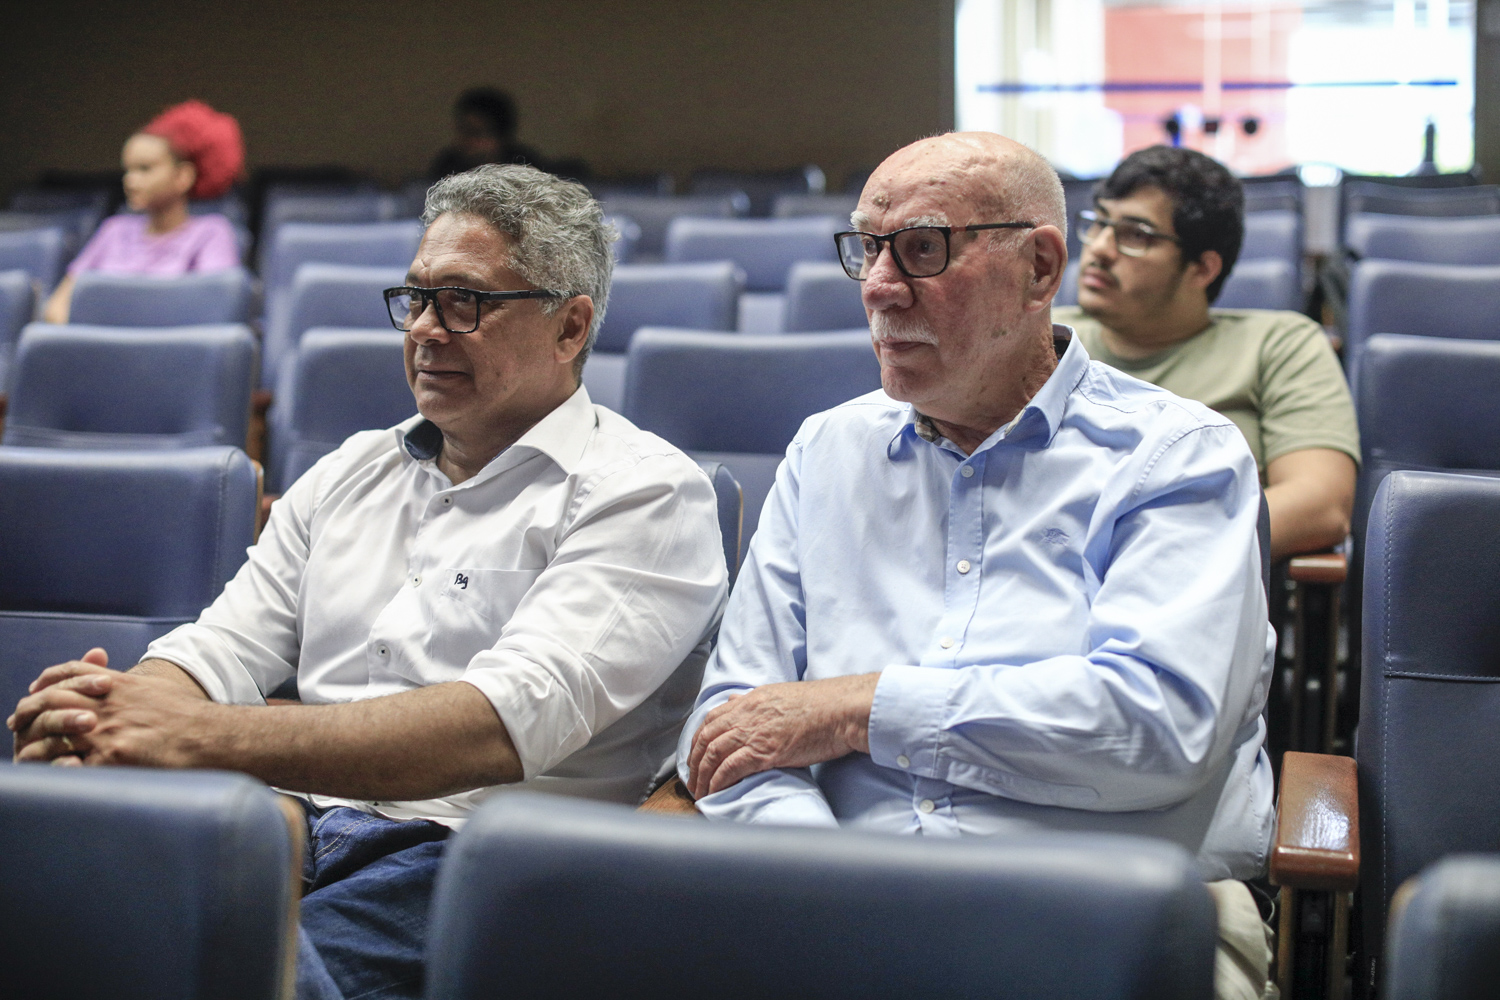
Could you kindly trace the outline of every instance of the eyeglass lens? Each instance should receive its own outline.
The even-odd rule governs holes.
[[[429,294],[436,299],[439,321],[448,332],[455,333],[473,332],[478,327],[478,298],[469,290],[445,288]],[[389,296],[388,305],[392,319],[401,331],[410,331],[425,308],[428,295],[413,295],[409,291]]]
[[[948,261],[948,244],[941,229],[924,227],[899,230],[887,237],[877,237],[871,234],[849,233],[840,238],[839,247],[843,266],[851,277],[863,279],[874,265],[882,242],[889,242],[899,268],[910,277],[927,277],[939,274],[946,268]]]
[[[1095,212],[1079,212],[1076,222],[1085,243],[1092,243],[1108,228],[1113,228],[1117,247],[1124,253],[1138,255],[1147,252],[1160,236],[1148,227],[1132,221],[1124,220],[1113,221],[1100,218]]]

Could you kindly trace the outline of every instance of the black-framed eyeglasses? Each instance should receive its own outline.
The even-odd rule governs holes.
[[[914,278],[932,277],[942,273],[949,263],[951,234],[993,229],[1034,228],[1035,224],[1028,222],[1004,222],[953,227],[947,226],[918,226],[905,228],[883,235],[855,231],[838,233],[835,237],[841,263],[849,277],[863,281],[878,258],[882,245],[889,244],[894,262],[903,275]]]
[[[1110,220],[1091,210],[1082,210],[1077,213],[1075,224],[1082,243],[1091,244],[1107,229],[1113,229],[1115,242],[1120,253],[1134,257],[1144,256],[1158,240],[1168,241],[1181,246],[1181,240],[1175,236],[1159,232],[1150,225],[1132,220]]]
[[[507,291],[481,291],[455,286],[433,287],[401,286],[383,290],[391,321],[397,330],[409,332],[430,303],[434,306],[439,323],[450,334],[464,334],[474,332],[479,325],[482,302],[569,297],[569,293],[545,289],[531,289]]]

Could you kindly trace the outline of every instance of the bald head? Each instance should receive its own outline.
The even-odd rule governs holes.
[[[897,150],[870,175],[860,207],[851,218],[855,229],[866,230],[871,214],[866,208],[887,210],[893,202],[928,190],[941,192],[972,208],[973,220],[941,220],[955,225],[970,221],[1028,221],[1038,226],[1053,225],[1066,234],[1066,207],[1060,179],[1046,160],[1025,146],[992,132],[961,132],[924,139]],[[927,218],[915,221],[936,224],[940,220]]]

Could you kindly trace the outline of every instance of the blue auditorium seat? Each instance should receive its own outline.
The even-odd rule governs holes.
[[[687,184],[691,195],[706,195],[743,193],[749,200],[748,214],[755,217],[764,217],[770,214],[775,200],[780,195],[817,195],[825,192],[826,178],[821,169],[813,164],[802,167],[780,170],[758,171],[728,170],[708,168],[695,171]]]
[[[1246,309],[1300,310],[1304,298],[1298,267],[1289,260],[1265,258],[1242,260],[1236,264],[1213,305],[1219,308]]]
[[[411,264],[424,231],[419,220],[402,220],[389,222],[340,224],[288,223],[280,227],[271,238],[266,263],[261,272],[265,287],[267,317],[271,322],[275,320],[299,268],[305,263],[327,263],[394,268],[400,268],[404,273]]]
[[[1435,217],[1390,215],[1362,212],[1350,216],[1346,223],[1345,247],[1357,257],[1456,265],[1500,265],[1500,215],[1469,217]]]
[[[742,487],[745,499],[745,542],[748,546],[787,446],[806,417],[881,387],[880,373],[867,330],[799,335],[725,335],[707,332],[647,328],[638,331],[629,348],[622,414],[642,429],[654,432],[699,459],[725,463]]]
[[[158,451],[91,451],[0,447],[0,622],[0,705],[14,706],[34,678],[47,666],[77,658],[94,645],[108,649],[113,667],[123,670],[136,663],[151,640],[198,616],[241,565],[254,538],[259,483],[256,465],[238,448],[221,447]]]
[[[28,765],[0,768],[0,916],[6,995],[125,1000],[275,1000],[286,995],[295,953],[295,898],[305,831],[274,792],[249,777],[219,772],[178,772],[137,769],[61,769]]]
[[[282,226],[290,223],[353,224],[384,222],[393,219],[399,200],[394,196],[382,193],[372,187],[363,186],[340,190],[322,190],[300,189],[294,186],[268,191],[263,204],[260,226],[262,237],[261,269],[264,274],[266,259],[265,252]]]
[[[1078,278],[1081,265],[1079,259],[1075,258],[1070,260],[1066,267],[1057,293],[1054,299],[1054,306],[1068,306],[1077,305]]]
[[[638,194],[608,194],[600,200],[606,215],[623,215],[635,221],[641,228],[641,238],[636,250],[638,260],[660,260],[663,253],[668,226],[675,219],[681,217],[702,217],[725,218],[745,215],[749,210],[749,199],[743,192],[675,197]]]
[[[1403,887],[1404,905],[1392,913],[1387,943],[1388,967],[1384,996],[1389,1000],[1487,1000],[1493,996],[1500,978],[1500,853],[1450,856],[1430,866]]]
[[[1070,261],[1077,261],[1081,254],[1081,240],[1075,224],[1079,212],[1094,208],[1093,192],[1099,181],[1098,179],[1068,178],[1062,181],[1064,191],[1066,215],[1068,224],[1067,243]]]
[[[268,420],[269,446],[268,492],[281,493],[316,461],[358,431],[391,427],[416,413],[416,405],[406,377],[403,356],[405,335],[388,327],[384,330],[316,329],[307,331],[280,385]]]
[[[1267,176],[1241,178],[1244,195],[1246,213],[1277,210],[1303,211],[1304,187],[1296,175],[1271,175]]]
[[[216,272],[198,273],[169,278],[88,271],[78,274],[69,312],[69,322],[73,324],[131,327],[161,327],[248,322],[252,293],[250,277],[244,269],[235,268]]]
[[[593,401],[619,412],[623,402],[625,353],[636,330],[644,326],[668,326],[702,330],[734,331],[736,325],[738,302],[744,287],[744,275],[729,261],[707,263],[619,265],[614,271],[607,308],[593,351],[584,367],[584,380]]]
[[[1412,187],[1366,180],[1347,181],[1342,185],[1340,207],[1340,235],[1345,235],[1348,221],[1356,214],[1367,212],[1384,214],[1438,217],[1474,216],[1500,214],[1500,186],[1467,184],[1458,186],[1426,187]]]
[[[1204,998],[1212,995],[1216,912],[1188,854],[1165,841],[1063,832],[955,839],[894,836],[821,829],[769,828],[635,813],[616,805],[525,794],[492,797],[451,840],[435,887],[425,995],[450,1000],[649,996],[669,1000],[711,996],[725,1000],[782,996],[870,1000],[924,996],[981,997]]]
[[[1300,264],[1303,255],[1302,236],[1302,220],[1299,212],[1288,210],[1271,210],[1244,213],[1244,236],[1238,260],[1245,261],[1268,258]]]
[[[787,218],[811,216],[829,216],[837,218],[841,224],[840,230],[848,229],[850,216],[857,207],[859,196],[858,192],[842,194],[783,194],[775,197],[770,215],[775,218]]]
[[[741,556],[741,538],[743,530],[744,499],[742,490],[732,474],[723,464],[715,461],[700,461],[700,466],[713,484],[717,503],[719,528],[731,587],[736,578]]]
[[[35,312],[35,292],[29,274],[21,270],[0,271],[0,393],[6,392],[8,385],[8,373],[16,342],[22,329],[32,318]]]
[[[63,275],[63,269],[70,254],[72,239],[63,228],[54,227],[0,231],[0,271],[19,269],[27,272],[44,295],[51,292]]]
[[[1500,266],[1461,266],[1385,260],[1362,260],[1353,265],[1349,287],[1348,316],[1344,353],[1352,382],[1356,382],[1364,342],[1376,333],[1407,334],[1449,338],[1500,339],[1500,314],[1495,306],[1500,302]]]
[[[164,449],[219,445],[245,445],[257,345],[248,327],[236,325],[168,328],[160,330],[33,324],[24,329],[12,367],[10,397],[2,444],[36,447],[102,449]]]
[[[1500,559],[1500,480],[1488,477],[1396,470],[1382,481],[1370,511],[1363,588],[1363,669],[1357,750],[1361,845],[1360,875],[1363,949],[1354,981],[1377,982],[1387,912],[1398,886],[1446,855],[1500,848],[1500,726]],[[1485,395],[1494,397],[1492,380]]]
[[[861,296],[861,283],[849,278],[840,263],[804,262],[794,263],[788,275],[784,317],[782,327],[787,332],[794,332],[853,329],[868,323]]]
[[[733,261],[745,271],[746,290],[752,292],[779,292],[784,290],[791,265],[799,261],[839,261],[833,236],[848,225],[830,217],[804,217],[787,219],[720,219],[680,218],[672,222],[667,232],[666,259],[670,262]]]
[[[384,289],[405,284],[409,260],[399,266],[371,266],[324,263],[304,263],[298,268],[287,293],[281,298],[275,311],[267,316],[262,358],[262,385],[275,387],[290,357],[294,354],[305,331],[315,327],[338,327],[364,329],[392,329],[388,309],[382,294]]]
[[[614,227],[619,237],[612,245],[615,263],[620,264],[630,263],[636,257],[642,237],[642,227],[629,217],[621,215],[606,216],[605,223]]]

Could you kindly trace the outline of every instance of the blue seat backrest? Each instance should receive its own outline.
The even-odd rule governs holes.
[[[1434,217],[1391,215],[1361,212],[1350,217],[1346,224],[1345,247],[1358,257],[1457,265],[1500,265],[1500,215],[1469,217]]]
[[[1246,213],[1277,210],[1303,211],[1304,189],[1300,180],[1294,175],[1259,178],[1242,178]]]
[[[1081,252],[1081,242],[1077,227],[1077,213],[1094,208],[1093,193],[1098,180],[1094,179],[1071,178],[1063,180],[1068,229],[1067,234],[1067,246],[1070,260],[1075,261],[1079,259]]]
[[[1389,963],[1383,996],[1389,1000],[1478,1000],[1491,996],[1500,977],[1500,853],[1450,856],[1424,870],[1411,885],[1411,893],[1399,914],[1394,914],[1387,939]]]
[[[730,337],[712,333],[646,328],[638,332],[628,352],[623,414],[638,426],[655,433],[702,460],[723,461],[738,480],[745,494],[745,543],[747,547],[784,452],[805,418],[880,387],[880,373],[867,330],[797,335],[741,335]]]
[[[1343,183],[1341,195],[1341,224],[1346,225],[1351,217],[1362,212],[1437,217],[1492,215],[1500,212],[1500,186],[1468,184],[1436,187],[1411,187],[1365,180],[1354,180]]]
[[[71,302],[69,322],[75,324],[135,327],[161,327],[248,322],[252,290],[249,274],[242,267],[233,269],[168,278],[87,271],[78,275]]]
[[[826,186],[826,178],[818,167],[810,166],[779,170],[755,171],[730,170],[709,168],[695,171],[687,183],[691,195],[742,194],[748,201],[747,214],[754,217],[765,217],[771,214],[775,198],[787,194],[798,195],[821,194]]]
[[[858,205],[859,193],[846,194],[783,194],[776,196],[772,205],[771,216],[777,218],[788,218],[810,216],[833,216],[845,224],[842,228],[850,228],[848,224],[849,217]]]
[[[1389,333],[1451,338],[1491,339],[1500,337],[1500,319],[1494,306],[1500,299],[1500,266],[1462,266],[1386,260],[1361,260],[1352,266],[1348,299],[1348,327],[1345,338],[1345,357],[1357,373],[1364,342],[1375,333]]]
[[[617,264],[630,263],[636,255],[642,238],[642,229],[639,223],[625,215],[612,215],[606,217],[605,222],[615,228],[618,238],[612,245],[615,260]]]
[[[1303,298],[1299,270],[1292,261],[1280,259],[1264,258],[1238,261],[1232,270],[1213,305],[1219,308],[1287,310],[1296,310],[1301,307]]]
[[[216,445],[245,445],[256,354],[255,338],[247,326],[237,325],[144,329],[33,324],[25,328],[15,355],[11,395],[3,439],[3,444],[71,448],[176,448]]]
[[[700,466],[713,483],[718,507],[718,518],[725,558],[731,586],[736,578],[741,556],[741,540],[743,529],[743,514],[744,502],[741,488],[728,468],[721,463],[713,461],[700,461]]]
[[[301,844],[272,790],[248,777],[217,772],[175,772],[129,769],[61,769],[28,765],[0,769],[0,922],[4,935],[6,994],[13,996],[100,997],[141,1000],[169,997],[220,997],[226,1000],[272,1000],[279,997],[293,954],[293,870]]]
[[[26,271],[44,294],[50,293],[62,276],[62,271],[72,243],[69,233],[61,227],[52,226],[41,228],[0,231],[0,271],[19,269]]]
[[[153,638],[199,615],[242,564],[254,536],[259,478],[253,462],[238,448],[220,447],[161,452],[85,451],[0,447],[0,624],[0,705],[13,707],[30,681],[48,665],[79,657],[92,646],[104,646],[118,670],[133,665]]]
[[[356,432],[390,427],[416,414],[416,405],[406,378],[403,356],[404,335],[394,330],[312,329],[305,334],[272,410],[269,491],[282,492],[315,462]]]
[[[1363,582],[1363,663],[1357,753],[1360,809],[1363,940],[1372,960],[1385,934],[1384,917],[1397,886],[1447,853],[1500,850],[1500,768],[1495,767],[1500,751],[1500,559],[1500,479],[1440,473],[1396,471],[1381,482],[1370,511]]]
[[[1271,210],[1244,213],[1244,236],[1239,256],[1239,260],[1246,261],[1268,258],[1296,263],[1300,262],[1303,254],[1302,241],[1302,220],[1299,212],[1288,210]]]
[[[796,262],[790,270],[787,285],[784,328],[787,332],[794,332],[855,329],[868,323],[861,296],[861,283],[850,278],[839,263],[817,262]]]
[[[500,995],[519,997],[650,996],[673,1000],[702,996],[705,984],[725,1000],[790,995],[836,1000],[934,996],[1181,998],[1211,996],[1214,958],[1214,907],[1186,852],[1168,842],[1070,832],[949,839],[683,821],[600,803],[518,794],[491,798],[452,840],[435,889],[426,996],[462,1000]]]
[[[411,264],[424,230],[419,220],[400,220],[387,222],[355,223],[288,223],[280,227],[271,235],[265,264],[261,272],[265,284],[268,316],[274,317],[279,301],[290,289],[298,269],[305,263],[330,263],[395,268],[406,270]]]
[[[21,330],[32,318],[35,312],[35,294],[30,275],[22,269],[0,271],[0,392],[7,391],[9,366]]]
[[[668,326],[702,330],[735,330],[739,294],[744,290],[744,275],[729,260],[702,263],[620,265],[614,270],[609,299],[594,350],[605,353],[624,353],[636,330],[644,326]]]
[[[665,257],[669,262],[732,261],[745,272],[747,291],[780,291],[784,289],[790,267],[798,261],[838,261],[834,235],[848,224],[828,215],[785,219],[721,219],[679,218],[670,223],[666,239]]]
[[[399,266],[374,266],[312,262],[302,264],[297,270],[282,307],[268,319],[262,363],[262,383],[273,388],[306,330],[316,327],[338,327],[360,329],[393,329],[383,294],[384,289],[405,284],[409,261]]]
[[[638,194],[609,193],[600,201],[607,214],[628,216],[640,226],[641,236],[637,248],[638,257],[659,259],[663,253],[668,226],[675,219],[681,217],[703,217],[726,218],[745,215],[749,210],[749,198],[742,192],[675,197]]]
[[[1365,344],[1355,396],[1362,451],[1353,521],[1355,540],[1364,539],[1366,512],[1383,478],[1396,469],[1500,474],[1500,396],[1493,388],[1500,383],[1500,341],[1468,341],[1380,334]]]

